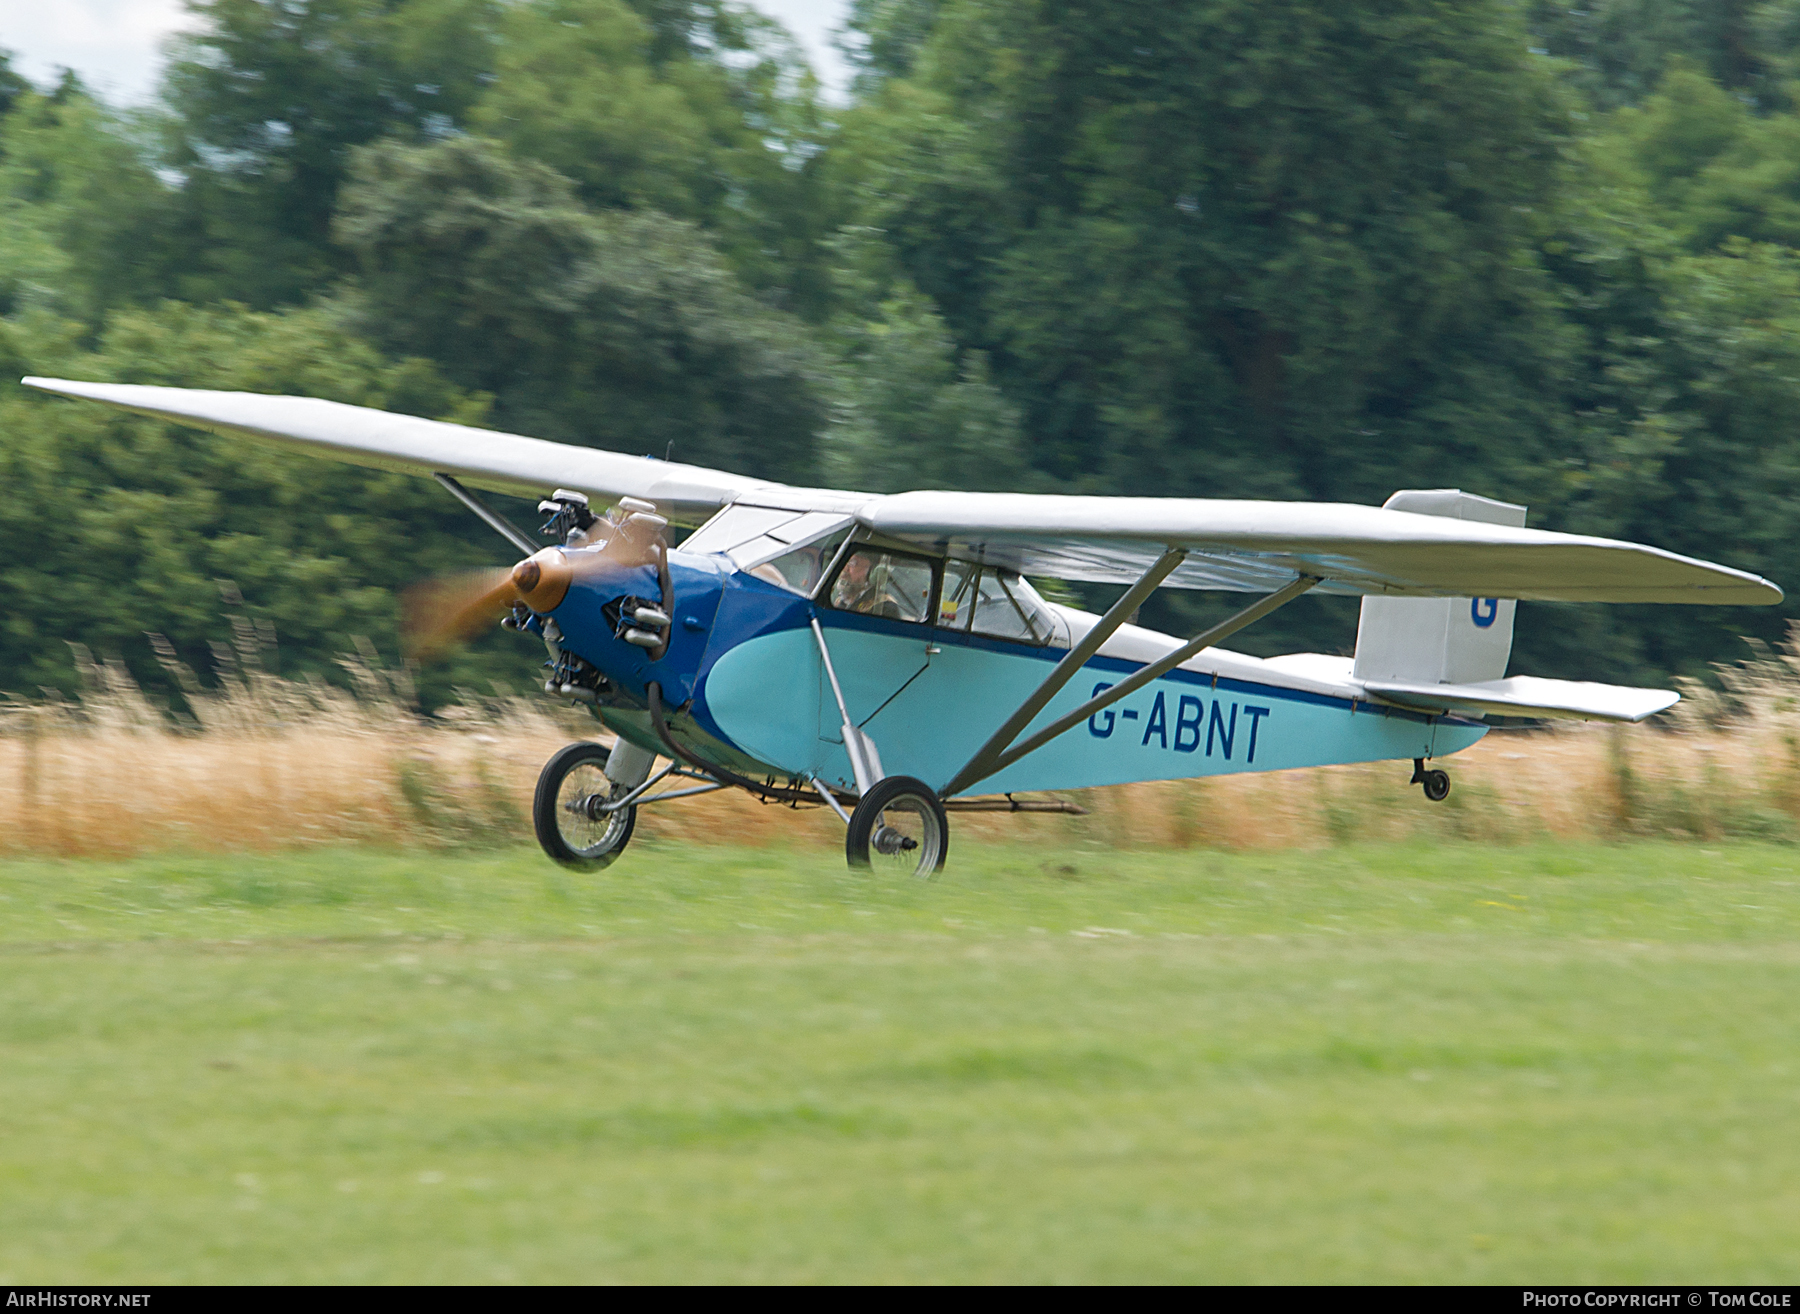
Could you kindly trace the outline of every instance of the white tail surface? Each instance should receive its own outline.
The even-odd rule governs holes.
[[[1400,598],[1365,596],[1362,604],[1353,672],[1357,680],[1422,685],[1479,683],[1503,679],[1510,655],[1516,602],[1505,598]],[[1527,507],[1493,500],[1456,490],[1401,490],[1387,500],[1384,509],[1523,528]]]
[[[1430,712],[1446,714],[1639,722],[1678,703],[1679,695],[1672,691],[1516,676],[1506,679],[1474,683],[1445,683],[1410,685],[1398,682],[1368,681],[1363,690],[1384,700]]]

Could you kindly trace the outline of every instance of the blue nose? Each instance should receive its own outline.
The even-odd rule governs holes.
[[[705,655],[722,583],[721,568],[708,557],[686,557],[677,551],[668,553],[665,561],[638,564],[603,558],[580,566],[566,597],[552,615],[562,634],[561,647],[595,667],[617,693],[634,702],[643,698],[649,681],[658,680],[673,705],[689,698]]]

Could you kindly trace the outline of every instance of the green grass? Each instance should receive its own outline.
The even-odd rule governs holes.
[[[1392,847],[1265,855],[964,848],[938,883],[875,883],[824,853],[643,846],[606,874],[576,878],[529,854],[400,856],[364,851],[120,863],[8,863],[0,872],[0,1281],[1689,1281],[1792,1282],[1800,1268],[1800,851],[1770,846]]]

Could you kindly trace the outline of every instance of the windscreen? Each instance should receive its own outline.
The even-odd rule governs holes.
[[[749,573],[759,578],[805,596],[810,596],[831,564],[849,531],[845,529],[751,567]]]

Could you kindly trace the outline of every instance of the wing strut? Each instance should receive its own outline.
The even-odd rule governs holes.
[[[1000,759],[1008,747],[1044,707],[1187,556],[1187,550],[1170,547],[1162,554],[1057,665],[1039,688],[1004,723],[939,794],[946,798],[1001,770]]]
[[[1186,552],[1172,548],[1121,598],[1057,666],[1045,681],[989,740],[939,794],[949,797],[995,774],[1096,713],[1170,671],[1203,650],[1274,611],[1321,582],[1319,577],[1302,575],[1292,583],[1252,604],[1069,712],[1015,747],[1007,747],[1033,718],[1119,627],[1135,607],[1180,563]]]
[[[433,477],[436,481],[492,528],[529,556],[539,551],[541,545],[535,543],[504,518],[481,503],[455,478],[443,472],[436,472]]]

